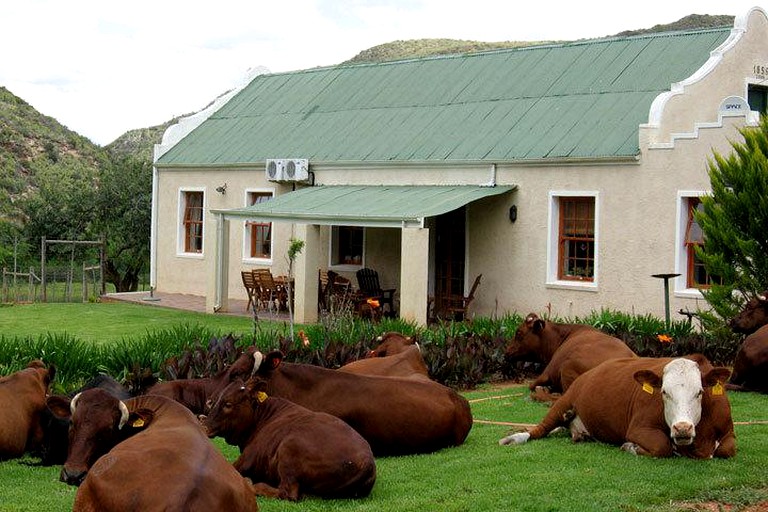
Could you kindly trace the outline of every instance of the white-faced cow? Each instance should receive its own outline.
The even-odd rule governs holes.
[[[52,365],[47,367],[42,361],[36,360],[29,363],[27,367],[10,375],[0,378],[0,427],[0,460],[20,457],[27,451],[40,449],[43,436],[41,417],[46,407],[45,400],[49,386],[55,375],[55,369]]]
[[[63,416],[70,415],[72,423],[68,458],[62,469],[61,478],[68,483],[80,486],[76,495],[73,511],[175,510],[198,511],[224,510],[255,512],[258,508],[250,481],[240,475],[207,438],[197,418],[187,409],[173,400],[159,396],[140,396],[122,402],[101,389],[90,389],[72,398],[70,411],[54,411]]]
[[[747,334],[736,355],[728,388],[740,391],[756,391],[768,394],[768,290],[749,301],[740,314],[730,320],[729,324],[734,332]]]
[[[557,323],[539,318],[535,313],[530,313],[518,328],[513,339],[506,348],[505,355],[509,361],[533,359],[546,364],[545,370],[529,385],[532,391],[544,386],[551,392],[564,392],[579,375],[605,361],[611,359],[635,356],[634,352],[622,341],[588,325]]]
[[[730,370],[720,367],[714,369],[702,355],[690,358],[631,358],[606,361],[578,377],[569,389],[554,403],[540,423],[526,432],[513,434],[500,440],[500,444],[518,444],[543,437],[559,426],[569,426],[574,442],[591,439],[619,446],[624,450],[639,455],[666,457],[677,454],[692,458],[731,457],[735,455],[736,444],[730,407],[724,385]]]
[[[239,446],[241,455],[233,465],[240,473],[253,481],[256,494],[295,501],[307,494],[328,498],[357,498],[369,495],[376,478],[375,460],[369,444],[353,429],[341,419],[325,413],[312,411],[282,398],[268,396],[265,391],[266,382],[252,378],[247,383],[235,382],[226,387],[215,400],[208,415],[200,418],[209,437],[222,436],[227,443]]]
[[[305,364],[284,363],[282,353],[275,351],[265,355],[251,348],[254,375],[267,381],[267,394],[290,400],[311,410],[329,413],[347,422],[368,441],[375,455],[397,455],[432,452],[446,447],[459,445],[464,442],[472,426],[472,415],[468,401],[452,389],[435,382],[418,380],[352,374]]]

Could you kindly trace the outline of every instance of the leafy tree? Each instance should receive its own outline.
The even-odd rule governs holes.
[[[745,142],[731,142],[734,151],[726,157],[716,152],[709,162],[708,169],[712,190],[711,195],[702,198],[703,209],[696,214],[696,220],[701,227],[704,235],[704,244],[696,250],[709,273],[722,278],[722,283],[715,283],[705,294],[706,299],[720,317],[729,319],[740,309],[746,299],[753,297],[768,287],[768,117],[762,116],[759,127],[746,127],[739,130]]]
[[[149,246],[151,223],[151,162],[127,155],[125,156],[112,156],[101,168],[99,179],[99,186],[96,194],[94,230],[106,237],[107,245],[105,271],[105,280],[113,284],[118,292],[137,290],[141,274],[149,267]]]

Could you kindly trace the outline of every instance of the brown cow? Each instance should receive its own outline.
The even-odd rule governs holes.
[[[740,314],[730,320],[729,324],[734,332],[748,334],[742,343],[735,357],[733,368],[728,388],[739,391],[755,391],[768,394],[768,324],[768,290],[750,300]]]
[[[40,449],[43,438],[43,432],[41,422],[41,417],[46,407],[45,400],[49,386],[55,375],[55,369],[52,365],[48,367],[41,361],[36,360],[29,363],[27,367],[10,375],[0,378],[0,447],[0,460],[21,457],[26,451]]]
[[[430,380],[428,369],[421,354],[420,346],[416,345],[408,345],[404,350],[393,355],[389,355],[382,357],[371,357],[354,361],[338,368],[338,371],[353,373],[363,375],[371,375],[406,378],[420,380]]]
[[[247,380],[252,368],[252,362],[250,356],[245,358],[241,357],[214,377],[193,379],[180,379],[161,382],[155,384],[148,389],[145,394],[150,395],[164,396],[178,402],[186,407],[196,415],[205,414],[207,407],[207,403],[234,380]]]
[[[326,412],[344,420],[362,435],[369,443],[375,455],[396,455],[433,452],[448,446],[457,446],[464,442],[472,426],[472,416],[468,401],[452,389],[434,382],[352,374],[305,364],[284,363],[282,353],[275,351],[265,355],[250,348],[254,358],[254,374],[268,382],[267,394],[288,399],[311,410]]]
[[[257,511],[258,507],[250,481],[239,474],[206,437],[197,419],[190,411],[174,401],[160,396],[140,396],[123,402],[101,389],[89,389],[74,397],[71,403],[71,426],[69,453],[61,474],[62,479],[72,484],[81,484],[76,495],[73,510],[92,511],[165,510],[205,511],[216,510]],[[55,409],[62,416],[68,416],[68,411]]]
[[[411,336],[406,336],[398,332],[391,331],[379,336],[378,336],[376,340],[379,344],[365,356],[369,358],[376,357],[384,357],[394,355],[415,344],[415,340]]]
[[[544,437],[558,426],[570,426],[573,442],[591,439],[621,446],[622,450],[639,455],[666,457],[677,454],[693,458],[730,457],[735,455],[736,445],[729,401],[724,390],[724,384],[729,374],[728,368],[713,368],[703,356],[692,358],[629,358],[609,360],[581,375],[553,405],[539,424],[526,432],[514,434],[499,440],[500,444],[517,444]]]
[[[255,482],[254,489],[257,495],[297,501],[301,495],[310,494],[327,498],[355,498],[368,496],[375,482],[376,474],[375,460],[369,444],[353,429],[339,418],[325,413],[312,411],[279,397],[268,397],[265,392],[266,382],[252,378],[247,383],[233,382],[216,399],[208,416],[201,419],[209,437],[223,436],[227,443],[239,446],[241,454],[234,464],[235,469]]]
[[[611,359],[635,356],[634,352],[622,341],[588,325],[556,323],[539,318],[535,313],[530,313],[518,328],[514,338],[506,348],[506,356],[508,360],[524,359],[532,356],[547,365],[541,374],[529,386],[531,390],[541,387],[548,387],[550,392],[561,392],[566,390],[579,375],[605,361]]]

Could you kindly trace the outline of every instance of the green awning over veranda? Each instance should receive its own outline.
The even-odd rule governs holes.
[[[211,211],[215,214],[222,214],[227,218],[245,218],[254,220],[325,225],[347,225],[377,227],[422,227],[425,218],[447,213],[479,199],[512,191],[517,186],[389,186],[377,185],[357,186],[345,185],[341,186],[318,186],[308,187],[274,197],[268,201],[241,208]]]

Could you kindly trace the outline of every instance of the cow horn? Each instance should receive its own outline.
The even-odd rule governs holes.
[[[122,429],[128,420],[129,416],[129,411],[126,405],[123,401],[119,401],[119,406],[121,413],[121,417],[118,425],[118,429]]]
[[[70,403],[70,410],[73,417],[75,413],[76,403],[79,398],[81,394],[82,393],[77,393],[73,398]]]
[[[260,367],[263,360],[263,354],[259,351],[255,351],[253,356],[254,358],[254,367],[253,365],[252,375],[255,375],[258,371]]]
[[[761,295],[757,297],[759,301],[760,301],[764,302],[768,300],[768,296],[767,298],[766,295]]]

